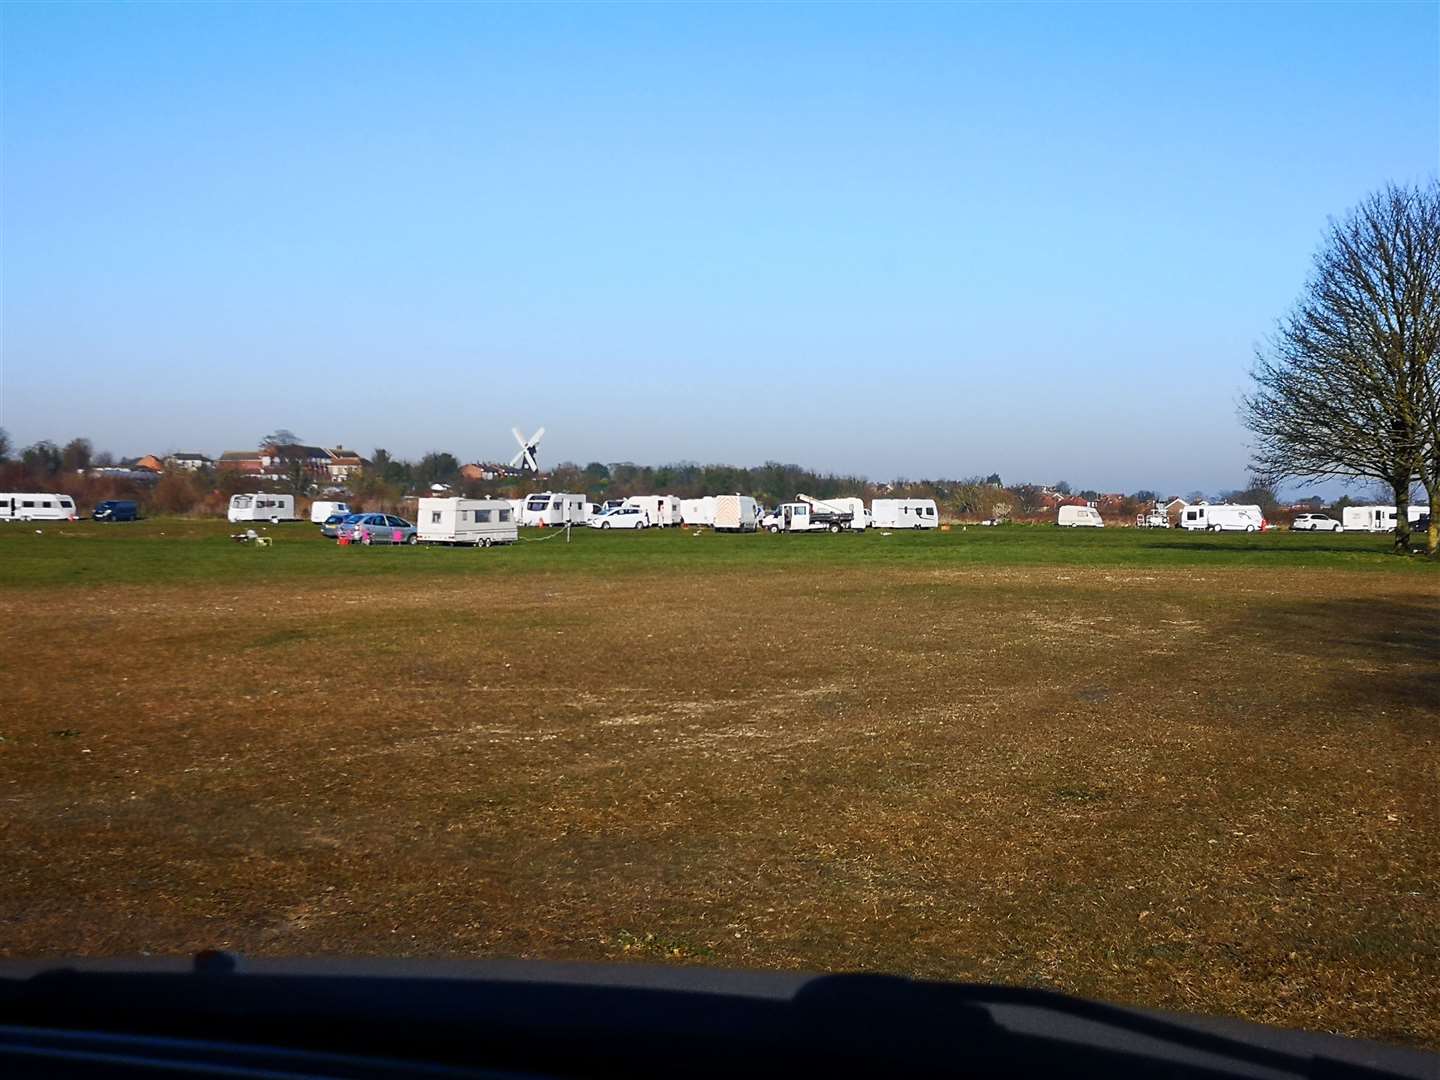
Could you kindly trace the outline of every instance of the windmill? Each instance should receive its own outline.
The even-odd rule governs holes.
[[[536,451],[540,440],[545,431],[544,427],[539,428],[529,440],[524,439],[519,429],[512,427],[512,432],[521,449],[509,463],[512,468],[517,467],[521,468],[522,472],[539,473]]]

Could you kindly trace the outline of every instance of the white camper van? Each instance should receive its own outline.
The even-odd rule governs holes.
[[[677,497],[669,495],[649,495],[645,496],[632,496],[626,500],[626,504],[639,507],[648,517],[649,522],[652,526],[663,527],[677,526],[682,524],[680,501]]]
[[[716,496],[713,501],[713,527],[718,532],[724,531],[753,532],[757,530],[760,515],[758,505],[752,497],[735,494]]]
[[[527,526],[558,526],[568,524],[585,524],[587,501],[581,494],[541,492],[532,494],[526,497],[520,523]]]
[[[289,494],[256,493],[252,494],[235,494],[230,501],[227,519],[231,522],[266,521],[274,523],[297,521],[294,496]]]
[[[451,497],[447,498],[421,498],[417,505],[417,532],[420,542],[442,544],[466,544],[481,547],[514,543],[519,535],[510,502],[502,499],[470,499]]]
[[[1057,525],[1063,527],[1091,527],[1100,528],[1104,527],[1103,519],[1096,508],[1089,506],[1081,506],[1067,505],[1059,507],[1057,519]]]
[[[1258,532],[1267,526],[1259,505],[1215,504],[1199,504],[1185,507],[1181,514],[1180,528],[1193,531],[1208,531],[1212,532],[1229,531]]]
[[[916,529],[937,528],[939,524],[937,507],[934,499],[875,499],[871,505],[873,526],[879,528],[912,528]]]
[[[311,504],[310,513],[310,523],[320,524],[325,522],[327,518],[334,514],[347,515],[352,512],[347,503],[343,501],[329,501],[317,500]]]
[[[716,496],[707,496],[696,499],[681,499],[680,504],[680,515],[682,524],[688,526],[711,526],[715,525],[716,503]]]
[[[77,516],[73,498],[65,494],[53,493],[0,493],[0,521],[46,521],[67,520]]]
[[[1342,526],[1347,531],[1387,532],[1394,530],[1397,524],[1397,512],[1395,506],[1365,505],[1342,508]],[[1419,505],[1410,505],[1407,509],[1407,519],[1412,525],[1427,511],[1427,507]]]

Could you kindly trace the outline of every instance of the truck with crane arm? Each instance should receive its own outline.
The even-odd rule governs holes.
[[[854,511],[799,493],[797,501],[780,504],[761,521],[761,527],[772,533],[825,531],[836,533],[852,528],[855,517]]]

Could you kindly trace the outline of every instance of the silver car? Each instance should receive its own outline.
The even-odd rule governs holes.
[[[418,543],[417,529],[413,524],[399,517],[378,513],[365,513],[351,516],[340,523],[337,531],[339,536],[350,538],[351,543],[374,544],[407,544],[414,545]]]

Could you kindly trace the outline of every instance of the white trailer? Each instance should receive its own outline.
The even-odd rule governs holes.
[[[1058,508],[1057,525],[1063,527],[1085,527],[1104,528],[1104,522],[1097,509],[1091,506],[1083,506],[1068,505]]]
[[[74,500],[71,496],[59,493],[0,493],[0,521],[47,521],[68,520],[77,517]]]
[[[269,493],[237,494],[231,497],[228,512],[228,520],[232,523],[248,521],[267,521],[274,523],[298,521],[295,509],[295,497],[289,494]]]
[[[664,527],[678,526],[682,524],[680,501],[677,497],[670,495],[648,495],[646,496],[633,496],[625,500],[626,504],[639,507],[647,516],[651,526]]]
[[[423,498],[417,501],[417,534],[420,542],[442,544],[466,544],[481,547],[514,543],[518,537],[518,531],[510,501],[499,499],[469,499],[453,497],[449,498]]]
[[[1232,531],[1255,532],[1264,530],[1267,526],[1261,508],[1257,505],[1219,504],[1198,504],[1185,507],[1181,514],[1180,528],[1192,531],[1207,531],[1211,532]]]
[[[713,496],[707,496],[696,499],[681,499],[680,504],[681,524],[688,526],[713,526],[715,522],[717,499]]]
[[[343,501],[324,501],[318,500],[311,503],[310,514],[311,523],[320,524],[333,514],[347,515],[352,512],[347,503]]]
[[[586,520],[586,499],[582,494],[542,492],[529,494],[526,498],[520,524],[540,527],[570,524],[584,524]]]
[[[1347,531],[1387,532],[1396,529],[1398,516],[1395,506],[1366,505],[1343,507],[1341,516],[1343,528]],[[1421,505],[1410,505],[1407,509],[1407,519],[1412,526],[1423,514],[1428,513],[1428,507]]]
[[[871,504],[874,528],[911,528],[916,529],[937,528],[939,524],[937,505],[933,499],[874,499]]]
[[[760,516],[758,504],[752,497],[735,494],[716,496],[713,501],[714,505],[712,523],[715,531],[752,532],[757,530]]]

